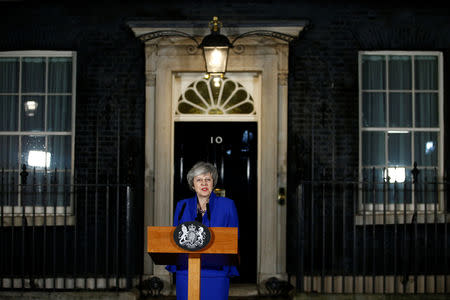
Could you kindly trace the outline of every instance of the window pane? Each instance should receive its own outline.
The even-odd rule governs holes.
[[[69,176],[66,172],[59,172],[55,175],[54,171],[45,173],[41,171],[36,173],[30,172],[28,184],[22,188],[22,201],[24,206],[37,206],[52,207],[57,206],[70,205],[70,196],[69,187],[61,184],[69,182],[68,178],[63,178]]]
[[[18,170],[18,136],[0,136],[0,168]]]
[[[29,58],[23,58],[22,67],[22,91],[25,93],[34,93],[38,92],[41,93],[45,92],[45,58],[41,57],[35,58],[27,57]]]
[[[380,204],[384,203],[384,184],[385,186],[383,175],[383,169],[379,168],[363,168],[363,195],[362,204]]]
[[[362,135],[362,163],[364,166],[379,165],[385,165],[385,137],[384,132],[363,132]]]
[[[65,169],[71,169],[71,136],[48,136],[48,151],[50,154],[51,159],[50,168],[53,169],[57,168],[58,170]]]
[[[401,204],[405,203],[408,204],[412,203],[412,196],[411,169],[405,168],[398,168],[393,172],[398,174],[399,169],[404,172],[404,181],[400,180],[391,172],[389,175],[390,179],[389,190],[389,204]]]
[[[42,206],[44,203],[43,198],[46,202],[47,198],[43,197],[44,183],[47,179],[42,171],[40,172],[35,172],[32,170],[28,170],[29,174],[27,181],[27,186],[22,186],[22,190],[21,197],[23,206]]]
[[[418,175],[418,181],[415,185],[415,198],[418,203],[422,204],[426,203],[431,204],[433,203],[438,204],[438,197],[439,193],[438,190],[436,169],[421,169]]]
[[[16,131],[18,124],[17,118],[18,114],[17,105],[18,107],[18,96],[5,96],[7,95],[1,96],[0,94],[0,108],[1,112],[0,125],[0,131]]]
[[[25,164],[27,167],[27,169],[31,169],[35,168],[40,169],[50,166],[51,158],[50,154],[45,151],[45,136],[22,136],[22,164]]]
[[[418,90],[438,90],[438,56],[415,56],[415,88]]]
[[[411,93],[390,93],[389,98],[389,127],[412,127],[412,98]]]
[[[364,127],[382,127],[386,126],[386,108],[385,93],[363,93],[363,114],[362,118],[363,118],[362,122]]]
[[[389,89],[400,90],[410,90],[412,85],[411,60],[411,56],[389,56]]]
[[[439,127],[439,123],[438,100],[438,95],[434,93],[416,93],[415,98],[415,122],[416,127],[428,127],[426,128],[435,127]]]
[[[52,185],[48,190],[48,196],[47,196],[50,201],[51,205],[62,206],[70,206],[70,187],[67,185],[63,185],[70,182],[70,173],[62,171],[57,170],[59,171],[55,174],[53,171],[51,174],[51,180],[58,185]]]
[[[388,166],[411,166],[411,133],[407,133],[388,133]]]
[[[362,88],[366,90],[368,89],[372,90],[377,89],[377,90],[381,89],[385,89],[385,56],[364,55],[362,58]]]
[[[24,96],[22,99],[22,105],[21,109],[22,113],[22,122],[21,126],[23,131],[44,131],[44,121],[45,101],[43,96]]]
[[[49,86],[48,93],[70,93],[72,89],[72,65],[71,58],[65,57],[57,57],[53,58],[49,58]]]
[[[18,205],[18,173],[16,172],[5,172],[2,174],[3,186],[2,195],[0,198],[0,205],[10,206],[14,206]]]
[[[64,206],[70,206],[70,187],[63,184],[70,182],[69,173],[67,172],[60,172],[59,169],[57,173],[53,172],[48,175],[52,177],[51,178],[52,182],[58,185],[53,184],[48,188],[47,199],[49,199],[49,205]]]
[[[19,62],[18,58],[10,58],[4,57],[0,59],[0,93],[18,93],[19,73]]]
[[[438,166],[438,132],[416,132],[414,136],[414,152],[415,162],[420,166]]]
[[[49,96],[48,99],[47,127],[47,131],[70,131],[71,127],[72,105],[71,96]]]

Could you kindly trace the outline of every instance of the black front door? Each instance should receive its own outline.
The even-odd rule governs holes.
[[[240,253],[240,264],[238,268],[241,275],[231,281],[238,283],[256,283],[257,240],[257,122],[175,122],[175,146],[174,151],[175,159],[174,182],[174,207],[179,200],[193,196],[193,192],[188,187],[186,175],[190,168],[198,161],[206,161],[214,164],[218,168],[219,178],[216,187],[218,195],[222,193],[227,197],[233,199],[236,205],[239,217],[240,229],[239,249]]]

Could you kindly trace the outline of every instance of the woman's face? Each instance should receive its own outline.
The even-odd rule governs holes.
[[[213,189],[213,179],[210,173],[206,173],[194,177],[193,182],[193,186],[196,193],[199,198],[208,197],[208,199]]]

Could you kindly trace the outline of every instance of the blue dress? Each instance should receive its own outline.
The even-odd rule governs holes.
[[[224,300],[228,299],[229,285],[230,277],[239,276],[236,266],[220,265],[213,265],[205,266],[202,259],[200,296],[201,300]],[[206,212],[203,216],[202,223],[209,227],[238,227],[238,217],[236,207],[232,199],[223,197],[219,197],[211,193],[209,201],[209,206],[210,220]],[[177,300],[185,300],[188,296],[188,282],[187,255],[185,255],[178,266],[168,265],[166,269],[176,274],[176,290]],[[195,197],[182,200],[178,202],[176,208],[174,216],[174,226],[189,221],[194,221],[197,215],[197,195],[193,196]],[[180,213],[185,203],[186,205],[180,218]]]

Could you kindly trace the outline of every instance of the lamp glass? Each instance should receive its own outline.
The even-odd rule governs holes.
[[[212,75],[217,74],[221,74],[225,73],[227,64],[228,53],[229,47],[225,46],[215,47],[206,46],[202,49],[204,50],[204,54],[207,72]]]

